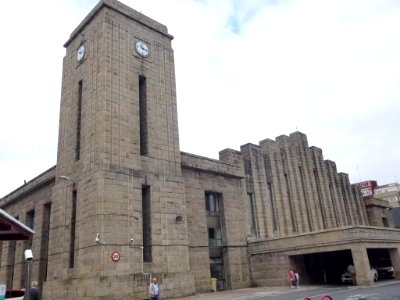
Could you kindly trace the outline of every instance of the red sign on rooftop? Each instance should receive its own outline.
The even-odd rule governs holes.
[[[375,188],[377,187],[377,181],[373,180],[368,180],[370,181],[365,181],[361,182],[358,184],[359,186],[363,197],[369,197],[373,196]]]

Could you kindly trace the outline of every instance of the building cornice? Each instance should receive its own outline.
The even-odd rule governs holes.
[[[101,0],[83,20],[71,34],[68,40],[65,42],[64,47],[68,47],[68,46],[98,14],[103,8],[107,8],[117,12],[123,15],[128,18],[133,20],[141,25],[146,27],[157,32],[166,37],[172,40],[174,38],[168,31],[167,27],[156,21],[131,8],[118,1],[114,0]]]

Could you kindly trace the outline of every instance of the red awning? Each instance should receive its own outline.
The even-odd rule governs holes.
[[[31,240],[34,233],[34,231],[10,215],[6,212],[0,208],[0,240]]]

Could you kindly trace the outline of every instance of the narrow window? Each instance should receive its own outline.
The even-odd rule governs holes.
[[[256,233],[255,212],[254,214],[255,208],[254,206],[253,195],[250,193],[247,194],[248,198],[248,202],[247,207],[249,226],[250,225],[251,234],[255,235]]]
[[[382,217],[382,222],[384,227],[389,227],[388,218],[384,217]]]
[[[275,232],[278,228],[277,227],[277,220],[275,206],[274,195],[272,189],[272,183],[267,183],[269,191],[270,200],[271,204],[272,216],[273,225],[273,229]]]
[[[34,226],[35,210],[33,209],[29,211],[28,211],[26,215],[26,225],[30,228],[34,230]]]
[[[219,228],[208,228],[208,235],[209,243],[209,247],[218,247],[222,246],[222,238],[221,229]]]
[[[306,210],[306,214],[308,223],[309,231],[313,231],[313,226],[311,218],[311,211],[307,195],[307,190],[305,182],[305,176],[303,172],[303,170],[299,165],[299,171],[301,182],[302,191],[304,199]]]
[[[143,260],[146,262],[151,262],[152,260],[152,250],[151,246],[152,242],[151,223],[151,203],[150,186],[142,186],[142,209],[143,231]]]
[[[77,114],[77,119],[76,138],[76,144],[75,155],[75,159],[77,162],[80,158],[81,138],[81,123],[82,103],[83,83],[82,81],[79,81],[78,88],[78,95]]]
[[[69,264],[69,268],[74,268],[74,263],[75,245],[75,239],[76,231],[75,233],[76,225],[76,214],[77,196],[77,192],[75,189],[72,194],[72,202],[71,215],[70,234],[70,251]]]
[[[322,196],[321,187],[318,174],[316,169],[313,170],[313,171],[315,183],[317,190],[318,201],[320,206],[322,218],[323,225],[323,229],[326,229],[327,227],[327,223],[325,211],[322,200]]]
[[[208,217],[209,216],[219,216],[220,214],[220,194],[214,193],[206,193],[205,197],[206,199],[205,204]]]
[[[339,214],[338,209],[336,205],[336,201],[334,195],[333,187],[332,184],[329,184],[330,198],[331,196],[332,203],[334,210],[335,214],[335,218],[336,227],[340,226],[339,225]]]
[[[208,228],[208,235],[209,239],[215,239],[215,232],[214,228]]]
[[[51,203],[48,203],[43,206],[43,208],[42,229],[41,240],[40,259],[39,264],[39,287],[41,290],[43,286],[43,282],[47,280],[48,260],[49,233],[50,227],[51,205]]]
[[[294,212],[293,208],[293,204],[291,192],[290,186],[289,179],[287,174],[284,174],[286,186],[287,194],[288,195],[289,209],[292,226],[292,231],[295,232],[296,230],[296,225]]]
[[[148,137],[147,114],[147,90],[146,77],[142,76],[139,76],[139,112],[140,134],[140,155],[147,155],[148,153]]]
[[[344,185],[346,183],[341,182],[340,185],[341,190],[342,192],[343,200],[345,211],[346,216],[347,220],[347,224],[350,225],[352,224],[352,222],[349,209],[349,203],[346,191]]]

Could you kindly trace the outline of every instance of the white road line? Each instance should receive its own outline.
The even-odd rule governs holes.
[[[349,296],[349,297],[345,299],[347,300],[357,300],[362,296],[366,298],[372,296],[377,296],[379,295],[375,293],[373,294],[361,294]],[[372,299],[370,298],[369,298],[367,299]]]
[[[337,294],[341,293],[348,292],[348,290],[340,290],[338,291],[331,292],[327,295]],[[317,297],[322,296],[327,294],[328,293],[324,293],[322,294],[312,295],[306,297]],[[296,299],[297,300],[304,300],[304,297]]]

